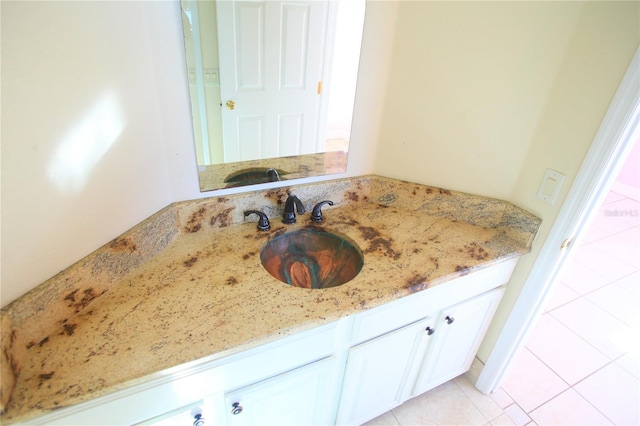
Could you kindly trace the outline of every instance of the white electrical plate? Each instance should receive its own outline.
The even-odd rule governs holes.
[[[549,169],[547,169],[544,176],[539,188],[537,196],[542,200],[552,205],[554,205],[559,194],[562,188],[562,186],[566,178],[566,176],[559,172]]]

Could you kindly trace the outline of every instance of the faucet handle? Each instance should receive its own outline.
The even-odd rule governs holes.
[[[261,231],[266,231],[270,229],[270,224],[267,216],[263,212],[256,210],[249,210],[244,212],[244,216],[246,217],[252,214],[257,214],[259,217],[257,228]]]
[[[312,211],[311,218],[313,221],[318,222],[322,222],[323,218],[321,209],[324,204],[328,204],[333,207],[333,202],[329,200],[325,200],[320,202],[315,205]]]

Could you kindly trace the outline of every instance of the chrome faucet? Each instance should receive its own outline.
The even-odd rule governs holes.
[[[299,214],[305,213],[305,209],[303,204],[297,196],[293,195],[289,195],[285,203],[282,220],[283,224],[294,224],[296,221],[296,217],[295,210]]]

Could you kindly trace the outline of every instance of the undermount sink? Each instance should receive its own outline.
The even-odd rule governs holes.
[[[315,289],[329,288],[341,285],[349,281],[358,275],[363,265],[363,256],[360,249],[346,237],[319,229],[301,229],[277,236],[267,243],[261,252],[260,256],[263,267],[276,279],[296,287]]]

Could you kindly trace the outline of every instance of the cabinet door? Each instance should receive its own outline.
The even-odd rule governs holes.
[[[432,341],[428,349],[412,395],[418,395],[468,371],[504,291],[504,288],[499,288],[453,306],[442,311],[436,324]]]
[[[332,423],[335,417],[336,373],[337,362],[333,356],[279,375],[269,379],[229,392],[225,396],[228,424],[233,426],[248,425],[323,425]]]
[[[346,370],[338,412],[337,424],[361,424],[395,407],[404,401],[406,393],[404,390],[411,361],[418,350],[425,325],[423,320],[388,333],[384,335],[351,348],[349,352]]]

